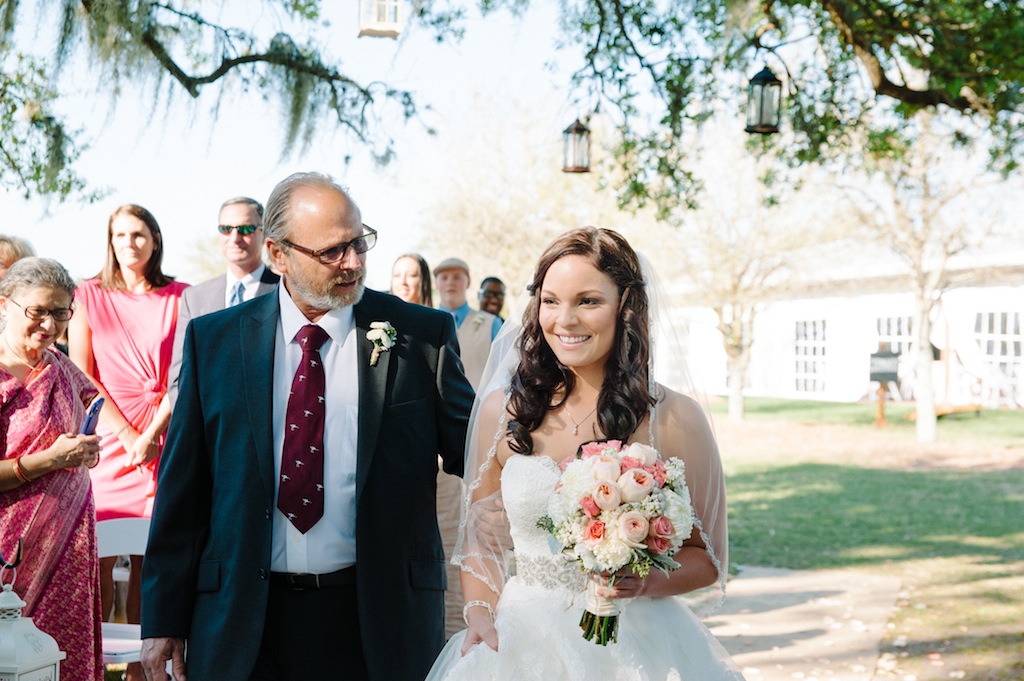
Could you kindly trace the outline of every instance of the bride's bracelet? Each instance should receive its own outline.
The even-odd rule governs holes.
[[[468,627],[468,618],[467,618],[469,609],[476,606],[485,608],[489,614],[491,621],[494,622],[495,618],[495,610],[489,602],[481,600],[473,600],[465,603],[463,610],[463,618]]]

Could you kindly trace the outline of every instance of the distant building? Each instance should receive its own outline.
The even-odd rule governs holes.
[[[826,278],[803,282],[759,307],[744,395],[849,402],[873,398],[877,385],[869,380],[871,354],[883,349],[900,353],[898,398],[913,399],[914,375],[912,349],[915,338],[913,319],[915,304],[906,275],[895,275],[893,267],[858,267],[855,263],[844,273],[831,271]],[[1017,243],[1014,252],[956,259],[947,279],[952,282],[933,311],[931,340],[935,357],[932,380],[936,405],[978,405],[989,408],[1024,408],[1024,252]],[[687,331],[688,364],[698,386],[710,394],[727,394],[726,357],[714,315],[708,308],[677,309]]]

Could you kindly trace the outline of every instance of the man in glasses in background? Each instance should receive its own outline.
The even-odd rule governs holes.
[[[266,266],[262,258],[264,237],[263,224],[263,206],[253,198],[237,197],[225,201],[220,208],[217,228],[220,235],[221,251],[227,265],[226,273],[198,285],[187,288],[181,299],[168,382],[172,408],[177,399],[178,377],[181,367],[181,352],[186,328],[191,319],[230,307],[272,291],[276,288],[279,277]]]
[[[266,205],[265,236],[271,264],[283,276],[276,293],[192,321],[185,335],[178,401],[164,449],[142,584],[143,666],[150,681],[165,680],[165,660],[171,660],[177,679],[230,681],[368,680],[423,679],[444,642],[445,561],[435,516],[435,485],[439,455],[446,472],[462,475],[465,436],[474,393],[462,371],[453,316],[364,288],[367,255],[378,239],[348,194],[327,175],[300,172],[277,184]]]

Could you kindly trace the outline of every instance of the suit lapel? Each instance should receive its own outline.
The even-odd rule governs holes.
[[[376,446],[384,407],[387,383],[392,352],[380,353],[376,365],[371,367],[370,360],[374,344],[366,338],[371,322],[386,320],[373,317],[373,313],[367,304],[367,298],[372,299],[375,294],[371,291],[365,291],[364,300],[354,307],[354,314],[357,337],[357,368],[359,384],[356,496],[358,501],[368,476]]]
[[[273,500],[276,483],[274,471],[273,438],[273,367],[277,324],[279,313],[279,303],[277,295],[266,295],[255,299],[240,318],[239,327],[240,336],[236,347],[247,348],[253,360],[240,362],[249,417],[255,444],[257,461],[268,497]]]

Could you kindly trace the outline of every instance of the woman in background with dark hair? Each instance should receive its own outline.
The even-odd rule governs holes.
[[[727,569],[727,532],[724,481],[716,443],[700,406],[689,397],[655,381],[651,374],[651,318],[647,280],[635,252],[621,236],[611,230],[583,228],[561,235],[542,255],[528,290],[531,297],[515,336],[508,338],[509,321],[495,342],[474,408],[467,445],[466,495],[454,561],[461,567],[467,630],[452,637],[427,678],[431,681],[524,681],[528,679],[671,681],[681,679],[732,681],[742,678],[722,648],[695,615],[674,596],[706,587],[724,588]],[[625,569],[613,577],[586,574],[549,547],[548,532],[537,525],[559,480],[561,466],[573,460],[587,443],[612,441],[656,447],[664,457],[682,460],[695,521],[674,558],[682,567],[667,574],[653,569],[645,578]],[[600,646],[584,638],[580,625],[583,584],[596,579],[598,594],[618,601],[621,612],[617,641]],[[514,572],[508,554],[514,549]]]
[[[410,253],[400,256],[393,265],[391,293],[406,302],[415,303],[428,307],[432,307],[432,281],[429,267],[424,257],[417,253]]]
[[[162,273],[163,239],[158,223],[150,212],[139,205],[127,204],[115,209],[108,222],[107,256],[100,274],[79,286],[76,311],[69,328],[69,351],[71,359],[88,375],[105,399],[97,432],[101,437],[102,452],[99,463],[92,471],[97,520],[126,517],[149,517],[155,492],[157,462],[171,413],[167,385],[180,297],[187,286]],[[132,556],[127,605],[128,622],[139,623],[141,556]],[[105,619],[113,606],[113,557],[101,561],[102,606]],[[140,665],[130,665],[128,680],[142,679]]]

